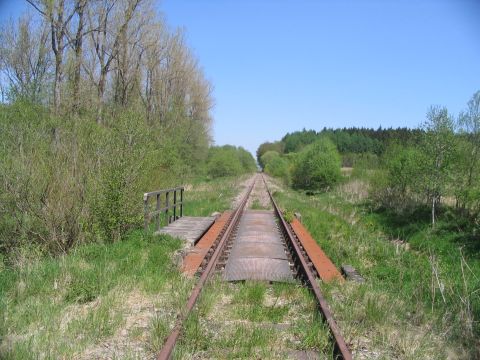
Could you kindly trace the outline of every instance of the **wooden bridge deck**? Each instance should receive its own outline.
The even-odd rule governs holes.
[[[156,232],[156,234],[167,234],[171,236],[179,238],[185,241],[190,244],[195,244],[198,239],[208,230],[215,220],[215,216],[205,217],[196,217],[184,216],[173,222],[172,223]]]

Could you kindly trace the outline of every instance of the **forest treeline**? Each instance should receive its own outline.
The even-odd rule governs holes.
[[[468,102],[465,110],[455,117],[445,107],[432,106],[427,113],[425,122],[415,129],[402,128],[392,129],[376,129],[355,128],[312,130],[304,130],[287,134],[278,142],[267,142],[260,145],[257,151],[257,160],[264,170],[272,175],[280,177],[295,188],[307,190],[323,190],[330,189],[341,180],[340,165],[354,168],[354,174],[360,174],[369,181],[371,200],[378,206],[399,213],[411,213],[422,207],[429,207],[431,214],[431,222],[435,225],[439,208],[452,207],[474,227],[474,232],[479,230],[480,214],[480,92],[476,92]]]
[[[0,79],[2,101],[0,108],[0,254],[10,254],[28,247],[52,253],[63,253],[79,243],[94,241],[106,242],[118,240],[129,229],[142,223],[141,192],[178,185],[198,176],[214,177],[239,174],[256,169],[252,155],[239,147],[212,147],[210,111],[213,105],[212,86],[205,77],[197,59],[185,43],[183,31],[171,29],[150,0],[112,0],[98,1],[76,0],[29,0],[30,12],[2,27],[0,34]],[[223,164],[225,156],[231,159],[228,170],[218,171],[216,164]]]

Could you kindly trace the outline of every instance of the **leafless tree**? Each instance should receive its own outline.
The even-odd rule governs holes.
[[[45,24],[35,24],[31,16],[22,16],[16,24],[12,21],[0,30],[0,67],[1,71],[8,80],[10,87],[10,96],[14,98],[19,97],[25,98],[34,102],[39,102],[43,101],[42,94],[47,82],[50,59],[47,42],[48,42],[48,31]]]
[[[105,94],[108,76],[114,61],[118,57],[121,46],[121,42],[125,39],[129,24],[134,16],[141,0],[101,0],[92,4],[88,12],[88,20],[91,28],[96,28],[97,31],[91,32],[90,40],[93,51],[87,71],[90,78],[97,88],[98,104],[98,110],[97,121],[101,123],[105,99]]]
[[[64,55],[66,48],[71,44],[67,37],[69,32],[69,26],[76,13],[78,2],[71,3],[65,0],[27,0],[48,22],[50,27],[51,47],[54,54],[55,74],[53,85],[53,103],[55,111],[58,112],[60,106],[61,96],[61,86],[63,79]]]

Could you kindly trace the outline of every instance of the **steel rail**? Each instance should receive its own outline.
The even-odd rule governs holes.
[[[281,212],[270,191],[263,175],[262,178],[277,215],[284,230],[289,240],[295,251],[297,257],[300,261],[302,269],[307,278],[309,284],[316,298],[321,311],[325,319],[328,324],[335,341],[335,347],[336,359],[352,360],[352,356],[338,326],[335,321],[326,301],[322,294],[315,277],[307,262],[302,252],[292,231],[286,222]]]
[[[181,333],[184,324],[194,306],[205,284],[209,278],[217,263],[219,257],[227,240],[231,234],[238,222],[252,190],[257,180],[255,179],[239,205],[235,211],[227,228],[220,239],[216,248],[205,269],[202,273],[188,300],[185,310],[180,313],[173,331],[171,332],[157,358],[159,360],[166,360],[170,359],[176,343]]]

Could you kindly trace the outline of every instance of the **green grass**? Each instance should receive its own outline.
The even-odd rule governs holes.
[[[194,280],[187,280],[180,274],[175,261],[175,254],[182,246],[181,241],[167,236],[155,236],[136,230],[124,235],[124,240],[110,244],[89,244],[76,247],[69,254],[57,257],[43,256],[34,249],[25,248],[14,258],[9,259],[11,266],[0,261],[0,358],[11,359],[60,358],[111,356],[118,358],[132,358],[150,356],[159,350],[171,329],[178,314],[182,310]],[[206,216],[215,211],[222,211],[228,208],[241,180],[232,178],[196,183],[185,192],[185,214]],[[135,351],[135,346],[143,347],[139,354]],[[109,344],[106,351],[102,344]]]
[[[453,351],[461,358],[474,358],[480,354],[478,323],[479,319],[480,271],[478,260],[470,256],[463,265],[463,272],[460,252],[451,232],[442,231],[432,232],[418,221],[405,222],[405,228],[393,228],[381,214],[374,214],[361,202],[351,201],[355,196],[338,191],[310,196],[288,190],[281,192],[276,192],[274,196],[281,206],[289,211],[301,212],[303,222],[320,245],[336,265],[351,264],[367,279],[364,285],[349,283],[343,286],[338,284],[321,285],[348,342],[353,343],[357,349],[363,346],[387,358],[413,359],[418,358],[445,358]],[[402,239],[409,242],[410,248],[390,240],[408,234]],[[438,272],[438,281],[433,272],[432,268]],[[369,339],[365,343],[360,339]]]
[[[203,358],[295,358],[293,351],[312,350],[327,358],[332,351],[328,330],[319,317],[314,300],[310,292],[298,284],[269,284],[262,282],[253,282],[225,283],[215,277],[203,291],[193,313],[189,318],[183,335],[175,350],[175,358],[189,358],[193,356]]]
[[[68,357],[83,350],[90,345],[112,336],[125,322],[122,313],[122,297],[137,289],[146,296],[157,293],[169,282],[175,281],[178,277],[177,271],[170,260],[171,253],[180,247],[180,241],[164,236],[156,237],[144,235],[142,231],[134,231],[123,241],[108,245],[91,244],[78,247],[73,253],[57,258],[47,258],[30,263],[25,263],[13,268],[4,268],[0,274],[0,301],[2,345],[0,351],[0,357],[13,358],[34,358],[38,355],[47,353],[54,357]],[[22,352],[24,348],[29,349],[28,357]]]

